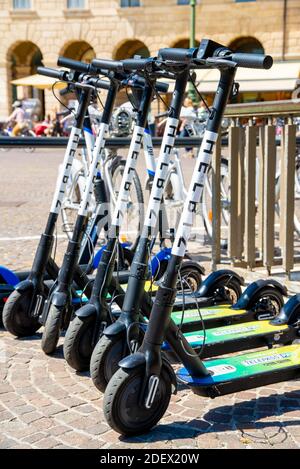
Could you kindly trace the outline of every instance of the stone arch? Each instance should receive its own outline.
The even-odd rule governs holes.
[[[94,49],[89,43],[83,40],[71,40],[66,43],[61,50],[59,55],[60,55],[76,60],[84,61],[85,62],[90,63],[96,56]]]
[[[237,38],[230,42],[229,47],[231,49],[234,51],[238,52],[253,53],[264,54],[264,48],[262,44],[259,40],[254,37],[250,36],[242,36]]]
[[[179,38],[174,41],[170,46],[170,47],[179,48],[189,48],[190,46],[190,42],[189,38],[183,37],[184,38]],[[196,38],[195,43],[195,47],[198,47],[200,43]]]
[[[22,78],[29,75],[35,74],[38,66],[43,64],[43,55],[40,48],[34,43],[28,40],[21,41],[18,41],[11,45],[7,52],[7,61],[8,67],[7,71],[8,83],[8,98],[10,103],[17,98],[17,91],[16,86],[10,84],[11,80]],[[44,106],[44,92],[41,90],[34,89],[30,87],[26,87],[25,93],[23,97],[28,98],[38,98],[41,102],[43,108]]]
[[[131,58],[135,55],[139,55],[143,57],[148,57],[150,56],[150,52],[148,48],[145,44],[145,43],[140,40],[136,39],[128,39],[123,41],[118,45],[116,47],[114,50],[113,55],[113,59],[117,60],[121,60],[127,58]]]

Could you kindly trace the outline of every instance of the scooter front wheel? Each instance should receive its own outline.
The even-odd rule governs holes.
[[[104,392],[108,383],[114,374],[119,368],[118,364],[124,356],[123,357],[124,347],[124,334],[108,337],[103,335],[96,345],[91,356],[90,367],[90,375],[95,386],[100,392]]]
[[[41,347],[45,354],[51,354],[55,352],[56,348],[59,338],[62,326],[62,310],[52,304],[49,309],[48,315],[46,321],[45,326],[42,337]]]
[[[93,351],[92,343],[95,324],[95,316],[81,317],[76,316],[71,322],[67,330],[64,341],[63,349],[64,357],[70,367],[71,367],[77,371],[85,371],[89,369],[91,356]]]
[[[33,302],[33,292],[30,288],[30,290],[21,291],[15,290],[10,295],[4,306],[3,313],[3,323],[6,330],[16,337],[24,337],[33,335],[41,326],[37,317],[31,315],[30,307]]]
[[[123,435],[131,436],[143,434],[151,430],[152,427],[156,425],[163,416],[168,407],[171,396],[171,382],[164,369],[162,369],[157,390],[152,404],[150,408],[146,408],[142,401],[141,396],[145,371],[143,367],[127,370],[119,369],[112,378],[107,387],[104,397],[104,414],[107,421],[111,428]]]

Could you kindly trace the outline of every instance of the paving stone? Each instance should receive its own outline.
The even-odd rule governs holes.
[[[22,441],[33,444],[34,443],[41,440],[46,438],[48,434],[40,432],[36,432],[24,438]]]
[[[54,404],[50,404],[52,405],[43,406],[42,411],[44,415],[48,417],[53,415],[58,414],[67,410],[67,407],[64,405]]]
[[[25,414],[21,416],[22,421],[28,424],[32,423],[39,420],[43,417],[43,414],[39,412],[34,410],[35,411],[31,412]]]
[[[13,447],[16,443],[16,441],[12,439],[8,438],[4,438],[1,442],[0,440],[0,449],[8,449]]]
[[[55,438],[51,437],[47,437],[34,443],[34,447],[44,449],[50,448],[49,449],[53,448],[59,444],[59,443]]]

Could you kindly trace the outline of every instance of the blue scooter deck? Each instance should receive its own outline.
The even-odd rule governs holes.
[[[219,396],[278,382],[300,377],[300,344],[293,344],[279,347],[275,349],[269,350],[256,351],[229,357],[210,360],[205,360],[205,365],[210,374],[206,376],[198,377],[192,377],[186,369],[182,368],[178,370],[177,375],[178,380],[192,388],[195,393],[204,396],[213,398]]]

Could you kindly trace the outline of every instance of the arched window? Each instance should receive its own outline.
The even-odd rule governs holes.
[[[85,41],[71,41],[64,46],[60,53],[60,55],[76,60],[83,61],[89,63],[96,57],[95,51],[91,45]]]
[[[236,39],[229,44],[229,48],[236,52],[253,53],[260,54],[264,54],[264,49],[261,43],[256,38],[252,37],[241,37]]]
[[[149,50],[145,44],[142,41],[138,40],[131,39],[123,42],[115,51],[114,56],[113,58],[117,60],[123,60],[121,59],[131,58],[135,55],[138,55],[146,58],[150,56],[150,54]]]
[[[9,82],[13,80],[23,78],[27,76],[35,74],[38,66],[43,65],[42,60],[43,59],[41,51],[37,45],[30,41],[18,41],[8,50],[7,58],[9,66],[8,73],[8,80]],[[34,98],[40,100],[41,109],[40,112],[42,112],[44,107],[44,91],[27,86],[22,88],[22,98],[27,99]],[[10,101],[12,102],[18,98],[16,85],[9,86],[8,92]]]
[[[174,42],[170,47],[179,48],[189,48],[190,46],[190,40],[187,38],[182,38],[184,39],[180,39]],[[195,47],[198,47],[199,45],[200,44],[198,40],[195,40]]]

